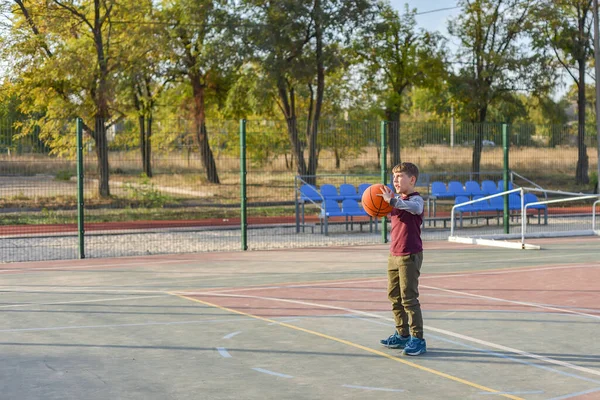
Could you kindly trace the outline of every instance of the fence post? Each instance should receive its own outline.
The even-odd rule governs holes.
[[[503,191],[509,191],[509,146],[510,146],[508,133],[507,124],[502,124],[502,130],[503,152],[504,159],[503,164]],[[508,234],[510,230],[509,221],[509,195],[504,195],[503,198],[504,202],[503,219],[504,234]]]
[[[240,172],[241,204],[241,249],[245,251],[248,249],[247,242],[247,192],[246,179],[247,175],[246,166],[246,120],[241,118],[240,123]]]
[[[77,224],[78,228],[78,250],[80,259],[85,259],[84,231],[84,180],[83,157],[83,142],[82,138],[83,134],[83,122],[81,118],[77,118],[76,135],[77,159],[77,216],[78,220]]]
[[[382,184],[387,185],[387,137],[386,133],[387,123],[386,121],[382,121],[380,126],[381,136],[381,178]],[[387,234],[387,218],[385,215],[382,219],[382,243],[388,243]]]

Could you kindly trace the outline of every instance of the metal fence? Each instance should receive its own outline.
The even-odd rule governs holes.
[[[100,196],[102,177],[94,128],[85,128],[82,142],[84,255],[88,257],[105,257],[209,251],[238,250],[245,244],[249,250],[302,247],[382,243],[381,221],[376,225],[368,218],[332,218],[325,236],[319,204],[298,204],[299,179],[307,179],[318,187],[329,183],[338,188],[343,183],[354,184],[381,182],[381,121],[320,121],[314,145],[308,137],[313,128],[300,121],[246,121],[246,174],[241,171],[240,121],[207,121],[204,127],[191,120],[145,120],[142,135],[140,121],[132,119],[112,124],[102,122],[108,140],[107,147],[109,196]],[[2,121],[0,125],[0,260],[4,262],[79,258],[76,121]],[[387,174],[394,161],[394,152],[389,147],[391,132],[397,132],[399,139],[397,154],[401,160],[415,162],[422,172],[417,189],[428,199],[423,234],[424,239],[445,239],[449,233],[449,213],[454,199],[437,199],[431,196],[431,182],[501,180],[503,166],[502,125],[494,124],[387,123]],[[510,165],[516,184],[571,191],[592,191],[592,185],[575,185],[575,169],[578,157],[576,130],[571,126],[508,125],[510,140]],[[592,178],[598,162],[595,132],[586,136],[589,171]],[[479,172],[472,173],[473,145],[479,132],[483,138]],[[201,142],[205,133],[213,164]],[[241,226],[242,210],[246,212],[247,226]],[[292,150],[294,134],[299,153]],[[301,215],[303,224],[299,230],[298,222]],[[243,192],[240,183],[244,181],[246,185]]]

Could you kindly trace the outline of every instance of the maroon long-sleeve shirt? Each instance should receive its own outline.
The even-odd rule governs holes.
[[[391,226],[391,236],[390,251],[393,256],[403,256],[418,253],[422,251],[421,226],[423,221],[424,207],[424,203],[423,199],[418,192],[414,192],[408,195],[397,195],[391,199],[390,204],[395,208],[390,212]]]

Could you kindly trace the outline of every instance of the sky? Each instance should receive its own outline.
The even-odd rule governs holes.
[[[448,37],[447,24],[448,20],[459,15],[460,11],[457,4],[458,0],[389,0],[390,4],[402,14],[407,3],[410,9],[416,8],[418,13],[425,13],[416,16],[416,20],[418,27],[423,28],[429,31],[437,31]],[[440,11],[429,12],[427,11],[438,10]]]
[[[461,9],[458,5],[458,0],[388,0],[392,6],[402,14],[407,3],[410,9],[416,8],[418,13],[415,18],[418,28],[423,28],[429,31],[437,31],[443,35],[448,39],[448,45],[451,51],[456,50],[456,45],[453,45],[453,40],[448,33],[448,21],[460,15]],[[559,100],[567,91],[572,82],[564,73],[562,79],[562,85],[556,88],[552,96],[555,100]]]

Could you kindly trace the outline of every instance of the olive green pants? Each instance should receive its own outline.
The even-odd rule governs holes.
[[[392,304],[392,309],[397,330],[400,335],[404,336],[411,335],[418,338],[423,338],[423,322],[419,299],[418,284],[423,257],[423,252],[404,256],[396,256],[390,255],[388,259],[388,297]]]

